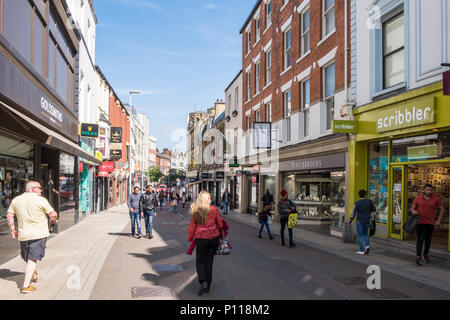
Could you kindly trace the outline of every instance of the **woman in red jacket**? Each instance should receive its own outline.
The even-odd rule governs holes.
[[[208,293],[212,280],[212,273],[214,256],[219,246],[219,239],[220,237],[224,238],[223,230],[223,222],[218,210],[215,206],[211,206],[211,198],[209,193],[205,191],[201,191],[197,199],[191,206],[190,211],[192,217],[188,231],[188,241],[196,240],[196,265],[198,277],[201,286],[200,289],[199,294]]]

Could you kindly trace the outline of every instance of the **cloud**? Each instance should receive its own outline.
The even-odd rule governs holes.
[[[162,7],[157,3],[153,1],[139,0],[113,0],[116,2],[122,3],[122,4],[130,6],[138,7],[142,7],[158,11],[160,12],[163,11]]]
[[[154,48],[149,48],[147,47],[142,49],[145,51],[152,52],[154,53],[171,56],[185,56],[186,54],[182,52],[173,51],[169,50]]]

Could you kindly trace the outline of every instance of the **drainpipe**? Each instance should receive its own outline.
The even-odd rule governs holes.
[[[345,0],[345,9],[344,11],[345,17],[344,21],[345,47],[345,95],[346,106],[347,108],[349,103],[348,84],[348,53],[349,49],[348,42],[348,1],[350,0]]]

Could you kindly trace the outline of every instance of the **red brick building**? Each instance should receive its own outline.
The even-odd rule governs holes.
[[[111,128],[116,127],[122,128],[122,158],[113,160],[115,164],[114,171],[109,178],[109,195],[108,199],[111,205],[118,205],[126,203],[129,190],[129,150],[128,146],[130,141],[130,116],[128,110],[122,103],[114,91],[110,91],[109,116],[111,124]]]
[[[242,186],[242,201],[246,203],[248,212],[262,209],[260,199],[264,190],[270,189],[278,202],[280,189],[286,189],[292,199],[308,198],[328,199],[334,197],[329,190],[341,190],[345,183],[346,159],[348,148],[348,134],[332,134],[332,120],[351,119],[352,104],[349,100],[350,68],[349,58],[350,38],[349,20],[350,12],[348,0],[258,0],[241,29],[242,39],[243,103],[243,130],[245,134],[246,158],[239,161],[246,164]],[[253,122],[270,122],[272,126],[272,150],[277,150],[277,166],[272,172],[261,174],[258,167],[261,163],[255,156],[259,151],[253,147]],[[331,206],[306,207],[300,200],[296,203],[301,217],[305,216],[317,223],[332,223],[331,213]],[[318,179],[328,181],[326,187],[316,189],[312,182]],[[346,204],[344,200],[339,203],[340,208]]]

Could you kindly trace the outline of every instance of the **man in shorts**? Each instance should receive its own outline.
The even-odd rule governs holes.
[[[56,223],[57,214],[50,204],[45,198],[41,196],[42,188],[38,182],[27,182],[25,193],[13,199],[7,213],[7,221],[13,238],[20,240],[21,250],[21,255],[26,263],[25,275],[23,287],[21,291],[23,294],[32,292],[37,289],[31,285],[32,281],[37,283],[38,277],[36,269],[37,261],[41,261],[45,255],[46,242],[49,235],[48,221],[46,215],[49,215],[51,224]],[[14,215],[17,215],[18,226],[18,230],[15,229],[14,219]]]

